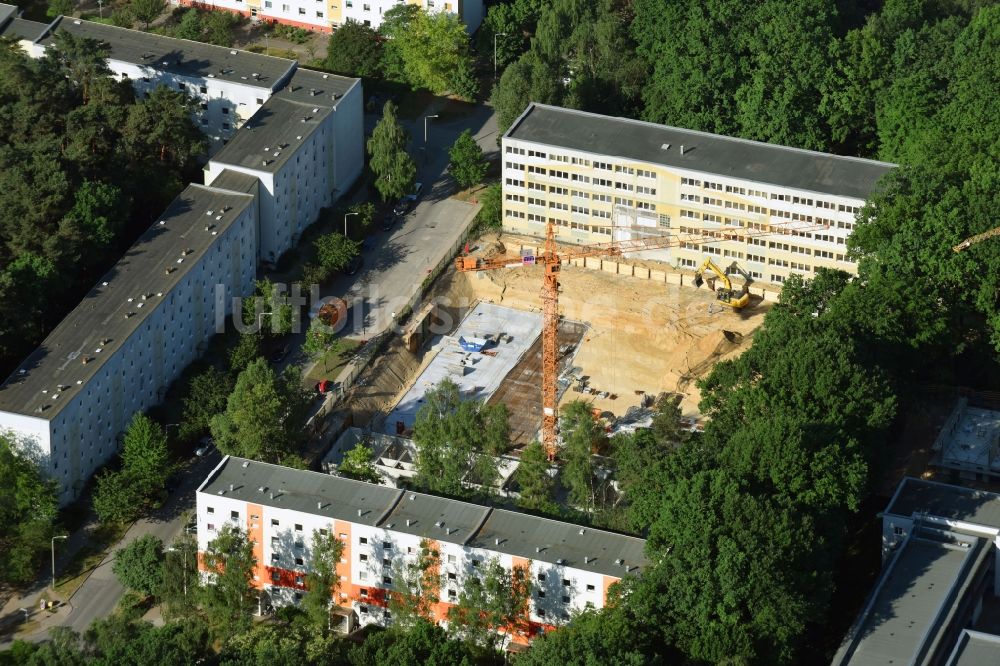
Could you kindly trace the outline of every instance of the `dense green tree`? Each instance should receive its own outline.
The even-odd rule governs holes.
[[[302,664],[321,666],[339,666],[346,663],[347,642],[339,637],[326,636],[298,626],[284,626],[258,625],[249,631],[235,635],[225,644],[219,656],[219,664],[226,666],[298,666]]]
[[[230,374],[214,366],[210,366],[192,376],[187,386],[183,401],[183,414],[177,435],[183,440],[192,440],[205,434],[209,431],[211,419],[225,410],[228,397],[234,385]]]
[[[532,595],[533,585],[529,566],[504,567],[498,560],[492,559],[479,567],[478,575],[466,575],[456,604],[448,609],[449,633],[495,653],[499,648],[503,639],[498,630],[527,633],[529,604]]]
[[[528,47],[528,41],[525,34],[526,27],[523,23],[524,17],[519,15],[517,4],[526,5],[523,1],[519,3],[500,3],[490,6],[477,33],[477,49],[483,59],[487,59],[492,63],[494,55],[494,36],[496,49],[496,69],[501,73],[510,63],[515,61]]]
[[[137,20],[143,23],[143,29],[148,31],[150,23],[160,16],[166,8],[166,4],[165,0],[131,0],[130,5]]]
[[[263,278],[256,281],[254,298],[243,298],[242,306],[243,325],[253,331],[259,327],[260,334],[279,337],[297,331],[298,321],[297,312],[291,301],[291,295],[286,285],[273,283],[269,278]]]
[[[205,570],[211,573],[211,579],[201,589],[202,606],[214,631],[221,637],[230,637],[249,628],[251,624],[251,614],[257,603],[257,593],[253,585],[252,577],[256,561],[253,551],[254,545],[245,532],[238,527],[227,523],[220,527],[215,538],[210,541],[202,559]]]
[[[336,568],[341,559],[345,545],[332,530],[325,530],[325,534],[318,530],[313,530],[310,553],[311,564],[305,578],[305,582],[307,590],[301,602],[301,606],[313,627],[321,633],[327,631],[331,623],[331,612],[340,583]]]
[[[592,456],[604,438],[604,433],[592,415],[590,406],[582,401],[574,401],[563,407],[560,423],[560,428],[563,444],[561,454],[564,464],[561,470],[562,483],[568,489],[570,501],[577,507],[593,511],[595,500],[594,468]]]
[[[381,74],[382,44],[378,34],[374,29],[349,18],[330,36],[325,64],[326,68],[338,74],[366,78],[378,78]]]
[[[398,76],[415,87],[425,88],[439,94],[450,89],[456,73],[471,60],[468,36],[463,22],[456,14],[445,12],[427,12],[417,6],[399,6],[385,12],[379,31],[386,37],[385,49],[390,55],[388,62],[403,63],[403,71],[389,72]]]
[[[237,376],[251,364],[262,356],[261,349],[261,334],[253,332],[245,332],[240,335],[236,344],[230,351],[228,357],[228,363],[229,369],[233,376]],[[227,399],[229,392],[227,391]]]
[[[416,166],[406,150],[408,139],[407,133],[397,119],[395,105],[390,101],[384,105],[382,116],[367,143],[367,151],[370,158],[370,167],[376,178],[375,186],[384,201],[398,198],[409,192],[416,173]],[[402,5],[399,7],[413,7],[410,5]]]
[[[143,535],[116,553],[112,570],[123,586],[146,596],[157,594],[162,586],[164,578],[164,554],[162,540],[152,535]]]
[[[121,457],[122,465],[120,471],[105,470],[99,478],[93,497],[94,510],[103,522],[128,522],[137,518],[153,508],[163,497],[167,479],[173,472],[165,433],[161,425],[142,413],[136,413],[125,433]]]
[[[485,157],[482,149],[475,140],[470,130],[466,129],[459,136],[449,150],[449,160],[448,170],[460,187],[464,189],[480,184],[485,176],[488,168],[488,162]]]
[[[481,205],[481,209],[477,215],[477,222],[486,229],[499,229],[501,226],[503,209],[502,206],[502,189],[499,183],[488,185],[479,196],[479,201]]]
[[[73,16],[74,6],[73,0],[49,0],[46,15],[50,18],[55,18],[61,16]]]
[[[182,92],[159,85],[149,93],[144,103],[131,106],[123,131],[126,144],[133,153],[156,156],[160,161],[167,162],[182,168],[202,157],[206,153],[207,139],[190,121],[197,108],[197,103]],[[225,14],[214,11],[213,15]]]
[[[606,664],[615,664],[621,666],[642,666],[648,664],[661,663],[663,647],[655,636],[651,636],[646,623],[640,618],[634,618],[618,606],[611,606],[597,611],[589,610],[573,615],[571,622],[555,631],[545,633],[535,638],[530,649],[518,655],[513,662],[518,666],[557,666],[563,664],[578,664],[588,666],[600,666]]]
[[[414,424],[413,435],[417,450],[417,483],[429,490],[457,496],[467,494],[462,482],[467,475],[485,488],[489,488],[495,482],[497,473],[490,455],[497,455],[510,446],[505,406],[485,406],[481,402],[461,399],[457,385],[446,379],[425,394],[424,402],[418,410]]]
[[[306,332],[302,347],[303,351],[312,358],[319,358],[328,353],[338,351],[343,345],[342,338],[338,337],[336,328],[329,325],[317,316],[312,321],[309,328]]]
[[[0,433],[0,474],[5,481],[0,488],[0,578],[7,582],[20,584],[32,580],[41,561],[41,555],[47,551],[57,513],[56,483],[42,475],[39,466],[40,457],[27,442],[19,442],[10,434]]]
[[[161,609],[165,618],[170,621],[194,617],[197,612],[197,606],[201,593],[201,580],[198,570],[198,544],[193,535],[184,533],[179,536],[164,551],[162,584],[156,593],[161,602]]]
[[[525,110],[531,102],[559,105],[563,102],[564,91],[561,85],[561,74],[533,50],[527,52],[515,63],[509,66],[504,72],[490,97],[496,113],[499,133],[502,135]]]
[[[234,33],[240,22],[240,17],[227,11],[209,11],[202,15],[202,24],[204,31],[204,41],[219,46],[230,47],[234,45],[235,38]]]
[[[394,562],[391,569],[392,589],[387,594],[387,606],[393,618],[393,625],[407,631],[424,622],[434,622],[434,607],[440,600],[440,569],[441,557],[436,542],[426,539],[421,539],[416,557],[398,558]]]
[[[471,666],[475,664],[501,663],[496,658],[477,650],[466,642],[450,639],[444,629],[430,621],[422,620],[404,630],[394,626],[386,630],[377,629],[368,634],[362,643],[351,648],[348,662],[353,666],[369,666],[373,664],[392,664],[402,666],[421,666],[433,664],[439,666]]]
[[[331,273],[341,270],[347,266],[353,258],[359,254],[360,243],[340,233],[332,232],[318,237],[314,243],[319,264],[325,269]]]
[[[518,506],[524,509],[543,513],[556,514],[559,510],[553,500],[554,479],[550,474],[550,465],[543,446],[536,440],[527,445],[522,452],[516,474],[519,488]]]
[[[382,480],[375,467],[373,460],[373,450],[362,441],[345,454],[342,462],[338,467],[338,472],[350,478],[377,484],[381,484]]]
[[[173,36],[180,39],[197,40],[201,38],[203,29],[200,12],[197,8],[192,7],[184,11],[178,24],[173,32]]]
[[[95,621],[84,635],[83,653],[90,657],[87,663],[110,664],[151,664],[194,663],[208,653],[210,642],[208,632],[203,622],[191,620],[155,627],[150,623],[128,617],[119,613]]]
[[[298,376],[278,376],[263,358],[258,358],[240,373],[233,391],[228,398],[226,410],[211,419],[211,433],[219,450],[225,454],[278,463],[287,455],[295,452],[303,435],[305,399]]]

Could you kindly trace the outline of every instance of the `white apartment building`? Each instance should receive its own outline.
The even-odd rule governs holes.
[[[304,577],[309,570],[313,530],[338,536],[345,548],[336,572],[340,580],[335,601],[349,613],[349,627],[391,622],[386,596],[393,588],[393,570],[415,560],[423,545],[439,553],[437,602],[432,610],[437,621],[446,622],[448,608],[456,603],[464,582],[491,559],[507,567],[526,567],[533,587],[528,616],[510,639],[519,644],[568,620],[572,611],[604,607],[609,587],[627,574],[635,574],[647,564],[642,539],[514,512],[312,472],[226,456],[197,491],[198,550],[203,554],[224,524],[231,523],[246,531],[253,542],[257,565],[252,579],[266,603],[280,605],[297,602],[305,590]]]
[[[256,269],[257,210],[251,178],[234,173],[226,179],[239,187],[237,191],[193,184],[183,191],[140,239],[0,387],[0,430],[11,430],[43,460],[43,470],[58,482],[63,506],[76,498],[91,475],[117,452],[121,433],[126,429],[134,413],[159,403],[172,380],[203,351],[203,345],[216,331],[216,318],[228,313],[233,297],[251,292]]]
[[[376,29],[381,25],[383,13],[402,3],[417,5],[429,12],[440,11],[457,15],[465,24],[470,34],[478,28],[484,13],[482,0],[214,0],[210,3],[187,0],[179,0],[182,6],[192,6],[207,10],[226,10],[255,20],[285,24],[313,31],[331,33],[350,19]],[[178,0],[172,0],[177,5]]]
[[[642,258],[660,260],[680,268],[696,268],[707,256],[727,268],[735,262],[756,281],[780,285],[793,272],[807,276],[822,266],[856,273],[856,265],[846,256],[846,240],[854,227],[856,215],[881,178],[896,166],[888,163],[833,155],[532,103],[502,137],[503,177],[503,228],[509,232],[544,238],[547,221],[554,222],[559,243],[589,244],[667,234],[676,240],[674,246],[638,253]],[[735,240],[713,241],[703,234],[726,229],[740,236]]]
[[[920,664],[930,666],[959,666],[1000,663],[1000,638],[997,634],[996,616],[1000,595],[1000,494],[909,477],[903,479],[886,510],[881,514],[883,566],[881,575],[833,659],[833,666],[871,666],[889,664]]]
[[[40,58],[58,30],[64,30],[76,37],[93,39],[107,43],[111,51],[107,65],[118,78],[131,81],[139,97],[146,95],[155,87],[160,85],[185,92],[199,103],[195,121],[210,140],[210,154],[220,149],[236,132],[274,93],[288,82],[296,68],[295,61],[197,42],[173,38],[67,17],[58,17],[35,39],[26,45],[28,54]],[[23,22],[15,29],[24,33],[24,25],[32,22]]]
[[[321,208],[330,206],[353,185],[364,165],[363,93],[360,80],[300,69],[295,72],[287,86],[274,94],[236,136],[211,159],[205,170],[206,184],[212,184],[220,172],[230,170],[251,175],[260,181],[261,225],[259,243],[260,259],[273,263],[287,250],[295,245],[305,229],[316,220]]]

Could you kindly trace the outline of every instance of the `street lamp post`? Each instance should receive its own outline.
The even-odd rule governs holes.
[[[103,0],[98,0],[99,10],[99,17],[103,19]]]
[[[507,36],[507,33],[494,33],[493,39],[494,51],[494,82],[496,82],[497,74],[497,36]]]
[[[344,219],[344,233],[345,239],[347,236],[347,218],[352,215],[357,216],[360,214],[357,212],[349,212],[345,214]]]
[[[262,322],[262,316],[272,315],[275,313],[271,312],[261,312],[263,313],[258,313],[257,318],[257,330],[258,334],[261,330]]]
[[[424,143],[426,148],[428,137],[427,121],[430,119],[437,118],[439,117],[438,113],[433,115],[429,115],[424,117]]]
[[[56,580],[55,552],[54,545],[56,540],[64,540],[68,538],[68,535],[59,535],[51,538],[51,568],[52,578],[51,587],[54,593],[55,590]]]

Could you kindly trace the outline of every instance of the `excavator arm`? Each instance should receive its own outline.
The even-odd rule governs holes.
[[[1000,226],[970,237],[953,247],[952,250],[957,253],[961,252],[978,243],[998,235],[1000,235]]]

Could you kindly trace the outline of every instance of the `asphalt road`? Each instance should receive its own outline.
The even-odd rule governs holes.
[[[447,173],[448,150],[462,131],[469,128],[486,155],[495,157],[498,150],[496,143],[497,127],[492,107],[474,106],[469,115],[446,122],[428,121],[428,146],[426,152],[419,149],[423,144],[423,117],[403,123],[411,136],[411,151],[418,163],[416,181],[423,183],[423,192],[416,206],[386,232],[376,225],[376,232],[368,240],[363,251],[364,265],[354,276],[341,275],[323,285],[319,293],[321,299],[332,297],[345,299],[349,307],[347,321],[340,333],[355,339],[369,339],[393,324],[392,314],[398,312],[416,291],[427,274],[457,242],[468,219],[475,214],[478,206],[448,198],[457,188]],[[302,321],[300,331],[285,340],[293,352],[278,365],[305,364],[307,360],[300,351],[308,321]],[[379,118],[378,112],[365,115],[366,134],[371,132]],[[426,115],[434,115],[433,108]]]

